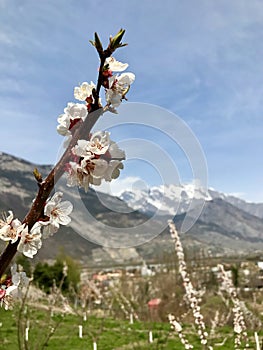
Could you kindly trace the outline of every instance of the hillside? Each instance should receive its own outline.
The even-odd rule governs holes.
[[[53,259],[59,250],[63,249],[68,254],[86,264],[104,264],[141,262],[143,258],[153,260],[164,256],[174,249],[166,225],[167,219],[171,219],[173,215],[165,213],[159,216],[154,216],[153,211],[143,212],[138,205],[136,210],[132,209],[120,198],[97,192],[91,189],[86,193],[77,189],[69,188],[65,185],[65,179],[62,179],[55,189],[64,192],[65,198],[71,200],[74,206],[71,226],[63,227],[51,238],[44,242],[43,246],[36,259]],[[205,194],[206,198],[204,210],[192,228],[181,237],[186,247],[191,251],[195,252],[200,250],[212,255],[249,253],[261,252],[263,248],[263,220],[258,216],[254,215],[222,198]],[[0,205],[0,213],[12,209],[17,217],[23,220],[38,189],[32,173],[36,165],[30,163],[24,160],[2,153],[0,157],[0,184],[1,188]],[[185,216],[184,210],[173,218],[179,229]],[[37,167],[43,175],[47,174],[51,167],[47,165]],[[173,198],[168,198],[166,202],[172,204]],[[144,201],[149,199],[144,195]]]

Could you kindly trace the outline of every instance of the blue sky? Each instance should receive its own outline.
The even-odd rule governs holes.
[[[263,164],[262,160],[263,140],[263,67],[262,63],[263,49],[263,3],[259,0],[201,0],[126,1],[114,0],[109,2],[94,0],[83,1],[57,0],[34,1],[30,0],[0,0],[0,101],[1,111],[0,150],[39,164],[54,163],[62,140],[56,132],[57,118],[69,101],[73,101],[73,87],[84,81],[96,80],[98,61],[96,53],[88,42],[96,31],[100,34],[102,41],[107,44],[109,34],[115,34],[121,27],[126,29],[125,42],[130,43],[127,47],[119,50],[115,56],[120,60],[130,64],[129,71],[136,73],[136,80],[128,96],[130,102],[154,104],[174,113],[186,123],[199,141],[207,160],[208,185],[224,192],[235,193],[248,200],[263,202]],[[151,173],[142,167],[141,172],[129,162],[119,184],[127,185],[125,178],[142,178],[150,185],[158,183],[158,176],[151,178]],[[183,156],[171,147],[181,181],[191,180]],[[137,135],[134,129],[131,137],[142,137],[143,129]],[[161,129],[164,120],[161,116],[159,124]],[[161,169],[169,171],[164,162]],[[116,134],[116,139],[121,139],[119,130]]]

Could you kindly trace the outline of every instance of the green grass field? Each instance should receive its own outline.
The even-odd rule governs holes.
[[[97,350],[154,349],[184,349],[184,347],[180,342],[177,334],[170,330],[169,324],[161,323],[152,323],[136,322],[132,325],[127,321],[116,320],[109,318],[98,318],[90,315],[85,322],[80,316],[74,315],[65,315],[64,317],[55,314],[51,319],[47,311],[41,311],[34,309],[30,309],[25,317],[25,323],[27,317],[30,321],[29,328],[29,340],[22,349],[38,349],[66,350],[89,349],[93,350],[93,341],[97,342]],[[17,335],[17,321],[18,315],[17,311],[6,311],[0,308],[0,350],[15,350],[19,349]],[[233,330],[229,327],[225,327],[217,331],[213,339],[210,339],[210,344],[216,349],[234,349]],[[187,326],[184,333],[189,341],[194,347],[194,349],[204,349],[200,344],[193,327]],[[59,323],[58,327],[45,346],[45,340],[50,332],[51,327],[54,327]],[[253,337],[253,332],[250,335],[250,349],[255,349],[255,343]],[[154,342],[148,343],[149,330],[152,330]],[[83,337],[79,339],[79,325],[83,326]],[[219,344],[225,341],[224,346]]]

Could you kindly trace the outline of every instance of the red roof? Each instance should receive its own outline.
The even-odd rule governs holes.
[[[155,307],[159,306],[160,302],[161,304],[161,299],[157,298],[153,299],[148,302],[148,307]]]

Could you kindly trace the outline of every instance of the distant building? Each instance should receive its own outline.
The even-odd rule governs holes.
[[[141,275],[144,277],[154,276],[155,275],[155,271],[154,271],[149,267],[147,266],[145,262],[144,262],[142,267],[141,268]]]

